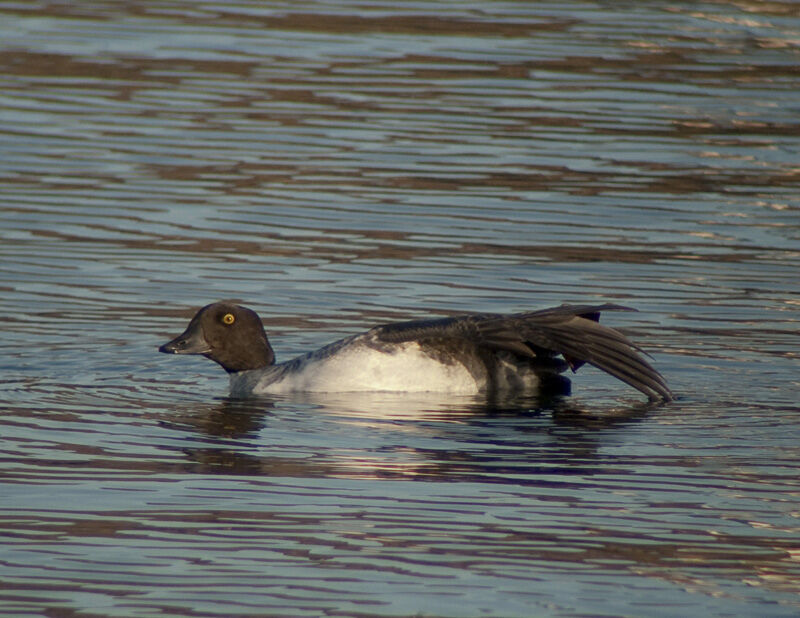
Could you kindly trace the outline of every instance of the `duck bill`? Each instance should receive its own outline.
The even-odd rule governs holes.
[[[174,339],[166,343],[159,347],[159,352],[174,354],[206,354],[211,352],[211,348],[206,340],[199,324],[190,324],[186,331]]]

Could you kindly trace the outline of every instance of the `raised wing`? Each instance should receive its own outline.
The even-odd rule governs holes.
[[[507,315],[493,314],[477,314],[448,318],[392,324],[372,329],[375,336],[386,342],[418,341],[439,344],[449,341],[470,342],[476,346],[492,350],[504,350],[522,357],[535,358],[545,355],[562,355],[574,372],[585,362],[595,366],[635,388],[651,398],[673,399],[664,379],[642,356],[641,349],[616,330],[598,323],[601,311],[634,309],[612,304],[598,305],[565,305],[545,310]]]

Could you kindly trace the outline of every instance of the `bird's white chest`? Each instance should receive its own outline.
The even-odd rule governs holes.
[[[255,394],[277,394],[295,392],[349,392],[372,391],[417,392],[445,392],[467,394],[476,394],[479,390],[479,385],[464,365],[457,363],[444,363],[427,355],[417,343],[410,342],[398,346],[390,353],[363,346],[354,346],[343,348],[333,355],[307,359],[293,371],[286,371],[276,379],[268,374],[257,380],[253,380],[253,376],[244,376],[249,384],[232,382],[232,390],[248,390]]]

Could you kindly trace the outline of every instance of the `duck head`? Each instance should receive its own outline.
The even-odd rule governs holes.
[[[160,352],[174,354],[191,354],[202,355],[218,363],[229,373],[233,373],[265,367],[274,363],[274,355],[259,317],[255,312],[245,307],[227,302],[217,302],[201,308],[192,319],[184,332],[174,339],[159,347]]]

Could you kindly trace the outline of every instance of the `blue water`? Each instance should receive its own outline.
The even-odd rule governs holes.
[[[800,24],[793,3],[347,3],[199,3],[168,0],[156,3],[7,4],[0,7],[0,283],[3,300],[0,345],[0,613],[7,615],[202,616],[796,616],[800,608],[799,240],[797,43]],[[198,306],[229,297],[258,310],[280,361],[379,323],[471,311],[515,312],[565,303],[617,302],[640,310],[604,317],[647,349],[679,398],[668,405],[649,405],[638,392],[588,366],[574,376],[573,395],[556,402],[392,394],[311,396],[232,401],[223,371],[205,359],[161,356],[156,347],[180,332]]]

